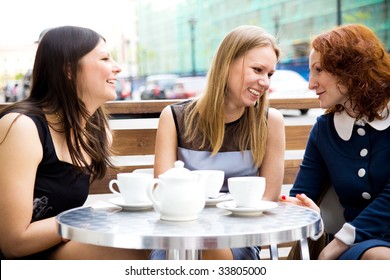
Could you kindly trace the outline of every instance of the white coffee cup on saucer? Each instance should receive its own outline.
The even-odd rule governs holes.
[[[224,179],[224,171],[220,170],[193,170],[192,172],[199,175],[200,176],[199,181],[204,187],[205,193],[205,198],[208,199],[217,198],[221,189],[223,185]]]
[[[233,198],[235,202],[237,207],[254,208],[258,207],[261,203],[265,190],[266,183],[264,177],[252,176],[247,176],[245,177],[234,177],[228,178],[228,187],[229,191]]]
[[[109,182],[109,188],[112,193],[121,195],[125,203],[129,205],[143,203],[151,203],[151,202],[147,194],[147,188],[150,183],[153,179],[153,176],[149,174],[139,173],[117,173],[117,179],[114,179]],[[114,187],[114,185],[118,185],[117,186],[119,190],[118,192]]]

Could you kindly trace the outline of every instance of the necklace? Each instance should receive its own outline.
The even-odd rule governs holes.
[[[56,110],[55,113],[58,123],[61,123],[62,121],[60,116],[58,112]]]

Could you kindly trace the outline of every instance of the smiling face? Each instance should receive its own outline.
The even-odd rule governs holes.
[[[324,109],[330,108],[338,104],[345,106],[348,96],[346,87],[337,83],[336,77],[330,73],[323,70],[320,62],[321,54],[313,49],[310,54],[309,61],[310,69],[309,88],[316,91],[316,93],[319,97],[320,103],[320,107]]]
[[[115,88],[116,86],[116,75],[122,70],[119,66],[111,57],[105,42],[102,39],[93,50],[81,58],[79,62],[78,83],[78,90],[79,96],[90,110],[92,111],[99,107],[107,101],[115,100],[116,96]]]
[[[245,55],[234,60],[229,69],[229,76],[227,86],[227,90],[225,102],[229,108],[240,108],[254,106],[256,103],[269,87],[270,83],[270,77],[275,71],[277,61],[277,57],[272,46],[269,45],[260,47],[249,50]]]

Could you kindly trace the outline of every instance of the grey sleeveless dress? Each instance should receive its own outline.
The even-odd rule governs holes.
[[[237,128],[240,124],[241,118],[225,125],[225,134],[222,146],[220,150],[216,155],[212,156],[210,147],[200,149],[201,137],[191,142],[186,142],[183,138],[184,130],[185,126],[184,119],[185,108],[192,102],[189,100],[186,101],[171,105],[171,108],[176,126],[178,141],[178,159],[184,162],[186,168],[190,170],[215,169],[222,170],[225,172],[225,182],[220,192],[228,192],[227,183],[227,179],[231,177],[246,176],[256,176],[258,172],[258,168],[253,163],[253,159],[250,150],[241,151],[240,152],[238,142],[240,135],[237,134]]]
[[[237,135],[236,130],[240,123],[241,119],[225,125],[225,134],[222,147],[218,153],[214,156],[211,155],[211,147],[200,149],[201,137],[191,142],[184,141],[183,137],[185,124],[184,119],[185,108],[190,104],[191,100],[187,100],[170,106],[171,108],[176,126],[178,141],[178,159],[184,162],[184,166],[190,170],[215,169],[223,170],[225,173],[225,182],[220,192],[228,192],[227,179],[231,177],[244,176],[256,176],[258,172],[258,168],[253,164],[252,157],[249,149],[243,152],[239,151],[238,139],[239,135]],[[254,246],[253,247],[235,248],[231,248],[234,260],[260,260],[260,247]],[[166,259],[166,254],[165,250],[153,250],[149,258],[153,260],[161,260]]]

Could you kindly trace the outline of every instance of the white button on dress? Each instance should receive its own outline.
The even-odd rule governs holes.
[[[362,195],[363,198],[367,200],[371,199],[371,195],[367,192],[363,192]]]
[[[356,121],[355,120],[355,124],[359,126],[365,126],[365,120],[361,119],[360,119]]]
[[[361,128],[358,128],[357,132],[360,136],[364,136],[366,134],[365,129]]]
[[[364,148],[364,150],[363,148],[360,152],[360,156],[363,157],[367,156],[368,152],[368,150]]]
[[[361,177],[365,176],[366,172],[367,171],[363,168],[360,168],[358,171],[358,176]]]

